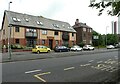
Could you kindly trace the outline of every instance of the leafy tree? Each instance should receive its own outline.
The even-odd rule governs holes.
[[[99,10],[99,12],[98,16],[100,16],[106,8],[110,7],[112,8],[107,10],[107,14],[113,16],[119,16],[120,14],[119,10],[120,12],[120,1],[118,0],[112,0],[113,2],[108,1],[110,0],[101,0],[100,2],[96,2],[96,0],[94,0],[94,1],[90,3],[89,7],[95,8]]]
[[[118,36],[115,34],[107,34],[107,44],[109,45],[113,45],[118,43]]]

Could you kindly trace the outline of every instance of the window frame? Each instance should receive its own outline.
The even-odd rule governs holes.
[[[42,35],[47,35],[47,30],[42,30]]]
[[[20,27],[18,26],[15,27],[15,32],[20,32]]]

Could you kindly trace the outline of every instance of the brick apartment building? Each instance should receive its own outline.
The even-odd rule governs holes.
[[[76,31],[77,32],[76,35],[76,44],[80,44],[82,42],[85,44],[92,44],[92,28],[86,25],[86,23],[83,23],[79,22],[79,19],[76,19],[75,25],[73,27]]]
[[[52,49],[57,45],[71,45],[76,44],[76,32],[70,24],[66,22],[54,20],[42,17],[43,16],[36,16],[25,14],[10,11],[6,11],[5,9],[2,23],[2,27],[0,31],[0,43],[3,45],[8,45],[8,37],[10,37],[10,44],[20,44],[20,45],[32,47],[37,44],[40,45],[44,45],[48,46]]]

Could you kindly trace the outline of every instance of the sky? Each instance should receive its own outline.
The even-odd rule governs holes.
[[[28,14],[36,16],[41,16],[52,19],[61,21],[68,22],[72,27],[75,23],[76,19],[79,19],[79,22],[85,23],[89,26],[91,27],[97,32],[101,34],[112,33],[111,22],[111,21],[115,21],[119,19],[116,17],[110,16],[109,17],[105,11],[103,14],[104,15],[98,16],[98,10],[97,10],[94,8],[92,8],[88,7],[90,3],[90,0],[0,0],[0,26],[1,28],[3,18],[4,10],[8,10],[9,6],[9,2],[12,1],[12,3],[10,5],[10,11],[12,11],[22,13]]]

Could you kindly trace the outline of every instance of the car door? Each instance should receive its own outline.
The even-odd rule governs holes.
[[[43,46],[43,52],[47,52],[47,47],[45,46]]]

